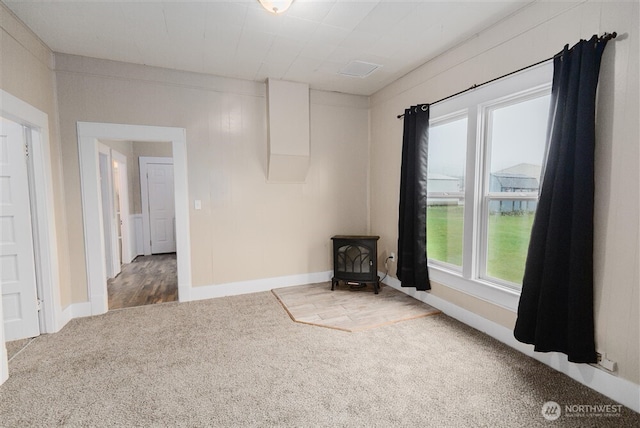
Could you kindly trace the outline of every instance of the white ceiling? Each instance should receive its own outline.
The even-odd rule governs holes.
[[[309,83],[311,88],[365,95],[370,95],[434,57],[525,6],[533,0],[469,1],[462,2],[446,1],[350,0],[296,0],[284,15],[275,16],[262,9],[257,0],[218,1],[186,1],[110,0],[106,1],[32,0],[1,0],[54,51],[64,53],[260,81],[270,78]],[[383,66],[365,78],[344,76],[337,73],[354,60]]]

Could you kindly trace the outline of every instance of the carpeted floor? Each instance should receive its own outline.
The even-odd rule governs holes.
[[[564,417],[550,423],[542,415],[542,405],[548,401],[566,404],[617,404],[559,373],[446,316],[430,316],[354,333],[294,323],[271,292],[186,303],[169,303],[114,311],[101,316],[72,320],[61,332],[36,338],[10,361],[10,377],[0,388],[0,427],[64,426],[125,427],[135,426],[294,427],[507,427],[587,426],[638,427],[640,416],[624,407],[620,415]]]
[[[12,359],[15,355],[22,351],[34,338],[25,338],[27,339],[22,339],[14,341],[7,342],[5,343],[7,351],[8,359]]]

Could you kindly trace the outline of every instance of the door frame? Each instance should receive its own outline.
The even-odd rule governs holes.
[[[30,185],[34,193],[30,195],[31,205],[35,263],[36,267],[36,284],[41,302],[41,309],[39,317],[41,333],[53,333],[59,331],[65,323],[60,300],[60,294],[56,223],[49,137],[49,122],[48,115],[24,101],[1,89],[0,90],[0,115],[15,122],[28,127],[27,138],[31,150],[29,159],[31,168],[30,177],[33,181]],[[0,328],[0,385],[8,378],[8,362],[3,328]],[[2,313],[2,297],[0,293],[0,320]]]
[[[187,167],[186,132],[185,128],[100,123],[94,122],[77,122],[78,149],[79,153],[83,220],[88,296],[92,315],[101,314],[108,312],[108,296],[105,272],[104,237],[101,216],[101,203],[99,195],[98,156],[98,140],[116,140],[172,143],[174,166],[174,181],[175,199],[178,289],[179,301],[189,301],[191,288],[191,269]]]
[[[143,241],[144,255],[152,255],[151,240],[151,233],[150,220],[149,203],[148,180],[147,172],[148,164],[159,163],[173,165],[173,157],[155,157],[141,156],[139,159],[140,185],[141,195],[142,217],[143,225]]]
[[[31,205],[35,263],[36,267],[36,280],[39,299],[41,300],[40,323],[42,333],[53,333],[59,331],[65,324],[60,299],[59,270],[56,223],[53,186],[53,177],[51,165],[51,153],[49,139],[48,115],[18,98],[0,89],[0,115],[15,122],[28,127],[27,138],[30,149],[29,161],[30,165],[29,178],[33,180],[29,188],[34,192],[31,196]]]

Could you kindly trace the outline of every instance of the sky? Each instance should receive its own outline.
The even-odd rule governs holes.
[[[543,96],[525,102],[494,110],[492,116],[493,122],[491,144],[491,173],[522,163],[529,163],[541,166],[544,153],[550,96]]]
[[[490,145],[489,155],[490,171],[494,172],[523,163],[541,165],[544,153],[550,96],[547,95],[516,104],[496,108],[491,110]],[[467,131],[467,121],[465,117],[457,120],[439,125],[431,126],[429,137],[429,172],[443,174],[458,177],[464,177],[466,155]]]

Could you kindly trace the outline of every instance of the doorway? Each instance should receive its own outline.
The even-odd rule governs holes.
[[[120,273],[122,265],[130,262],[135,251],[131,249],[131,243],[134,239],[130,235],[129,195],[129,181],[127,171],[127,156],[114,148],[130,148],[132,142],[101,141],[98,146],[98,166],[101,195],[100,199],[104,239],[104,245],[106,268],[106,276],[107,280],[115,277]]]
[[[77,126],[78,134],[78,146],[80,161],[83,214],[88,291],[92,314],[101,314],[108,311],[108,299],[104,247],[104,230],[102,222],[98,165],[98,140],[144,141],[152,143],[170,142],[173,152],[174,172],[173,179],[174,189],[176,261],[178,284],[178,296],[180,301],[190,300],[191,282],[189,220],[188,215],[189,211],[185,129],[177,128],[85,122],[79,122]]]
[[[112,239],[105,239],[107,270],[112,259],[118,261],[118,270],[116,275],[107,275],[108,310],[175,301],[178,297],[176,227],[175,216],[175,199],[172,148],[170,143],[131,141],[101,141],[99,152],[99,165],[101,178],[104,236]],[[128,245],[123,243],[127,233],[124,229],[125,219],[129,218],[133,228],[131,236],[134,243],[131,247],[131,254],[125,254]],[[108,146],[110,151],[103,150],[102,145]],[[127,164],[132,166],[128,175]],[[111,163],[106,157],[111,153]],[[130,215],[128,205],[132,207]]]
[[[27,130],[24,126],[0,116],[0,288],[2,292],[2,317],[6,342],[38,336],[40,332],[36,275],[29,176],[29,162],[28,155],[29,145],[26,135]]]
[[[114,187],[111,157],[111,150],[106,146],[102,144],[99,147],[99,171],[102,221],[103,227],[106,274],[106,279],[113,278],[120,273],[121,265],[117,247],[117,239],[114,197]]]
[[[129,262],[133,259],[132,252],[132,240],[130,223],[129,184],[127,158],[116,150],[112,150],[112,170],[114,191],[115,217],[117,240],[117,252],[118,260],[121,265]]]
[[[65,323],[60,302],[58,251],[56,235],[52,169],[49,142],[48,115],[0,88],[0,116],[22,125],[29,145],[29,157],[31,165],[29,180],[30,190],[34,255],[35,263],[36,287],[40,298],[39,329],[41,333],[53,333],[61,329]],[[8,378],[8,363],[5,332],[5,328],[0,328],[0,385]],[[3,310],[5,303],[0,292],[0,319],[4,319]]]
[[[120,273],[117,277],[107,280],[109,301],[108,305],[110,310],[177,301],[178,297],[176,252],[167,254],[145,255],[138,256],[130,263],[123,265]]]

